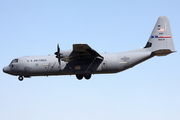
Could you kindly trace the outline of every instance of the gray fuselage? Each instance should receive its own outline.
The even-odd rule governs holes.
[[[34,56],[20,57],[15,59],[11,62],[9,66],[7,66],[2,70],[5,72],[12,75],[18,75],[26,77],[35,76],[39,76],[60,75],[64,75],[85,74],[98,74],[115,73],[120,72],[129,68],[152,57],[152,56],[151,52],[147,50],[142,48],[142,49],[118,53],[109,54],[107,53],[101,54],[104,58],[102,61],[94,60],[93,66],[91,65],[92,63],[81,62],[73,64],[73,60],[70,65],[69,63],[71,62],[68,62],[61,60],[61,64],[59,65],[58,61],[55,55],[41,56]],[[68,57],[72,51],[73,50],[68,50],[70,51],[63,51],[61,52],[63,55]]]

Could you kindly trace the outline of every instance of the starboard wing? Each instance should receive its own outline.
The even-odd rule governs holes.
[[[103,58],[99,53],[92,49],[89,45],[85,44],[73,44],[73,49],[71,57],[72,55],[72,57],[77,59],[77,58],[79,59],[92,58],[90,59],[94,58],[98,58],[103,59]]]
[[[67,58],[66,60],[63,60],[69,63],[67,64],[65,70],[67,67],[68,71],[70,67],[71,69],[69,70],[73,70],[77,73],[75,74],[86,74],[90,73],[89,74],[96,70],[103,60],[104,58],[99,53],[92,49],[89,45],[85,44],[73,44],[73,49],[71,53]]]

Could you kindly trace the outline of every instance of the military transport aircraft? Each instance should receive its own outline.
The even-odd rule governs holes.
[[[158,19],[156,24],[153,30],[145,47],[138,49],[124,52],[107,54],[108,53],[100,54],[86,44],[73,44],[73,49],[66,51],[60,51],[60,47],[57,44],[57,52],[55,52],[55,55],[40,56],[36,56],[20,57],[13,60],[12,61],[9,66],[4,67],[3,70],[6,73],[12,75],[19,76],[18,78],[21,82],[24,77],[39,76],[63,75],[76,75],[77,79],[81,80],[84,76],[85,79],[90,79],[92,74],[98,74],[117,73],[132,67],[138,64],[155,56],[165,56],[171,53],[175,52],[175,50],[171,32],[169,20],[166,16],[160,16]]]

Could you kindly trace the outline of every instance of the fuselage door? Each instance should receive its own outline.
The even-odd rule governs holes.
[[[30,68],[28,67],[24,67],[24,73],[28,74],[30,72]]]
[[[53,63],[49,63],[48,70],[49,71],[53,71],[55,68],[54,69],[56,62]]]
[[[107,70],[107,61],[103,61],[102,64],[102,69],[103,71]]]

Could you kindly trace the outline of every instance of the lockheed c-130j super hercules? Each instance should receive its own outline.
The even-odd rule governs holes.
[[[132,67],[138,64],[155,56],[165,56],[171,53],[175,52],[175,50],[171,32],[169,20],[166,16],[160,16],[158,19],[156,24],[151,34],[147,43],[144,48],[124,52],[107,54],[108,53],[100,54],[94,50],[86,44],[73,44],[73,49],[66,51],[60,51],[59,44],[57,47],[57,52],[55,52],[55,55],[41,56],[36,56],[20,57],[13,60],[12,61],[9,66],[4,67],[3,70],[6,73],[12,75],[19,76],[18,78],[21,82],[24,77],[40,76],[61,75],[76,75],[77,79],[81,80],[84,76],[85,79],[90,79],[92,74],[98,74],[117,73]]]

